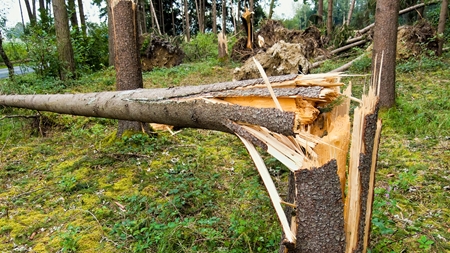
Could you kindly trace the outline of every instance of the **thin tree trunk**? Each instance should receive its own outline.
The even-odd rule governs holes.
[[[113,23],[112,10],[111,6],[112,0],[107,0],[107,5],[108,25],[108,42],[109,62],[109,66],[114,66],[115,61],[115,57],[114,38],[114,27]]]
[[[112,6],[115,42],[115,49],[116,89],[119,90],[130,90],[143,88],[142,71],[139,54],[137,30],[137,5],[131,0],[120,0],[118,1],[113,1]],[[144,129],[144,125],[140,122],[125,120],[119,120],[117,135],[120,138],[125,131],[141,131]]]
[[[446,21],[448,14],[448,0],[442,0],[440,14],[440,18],[439,20],[437,32],[438,36],[438,48],[437,55],[440,56],[442,55],[444,40],[444,33]]]
[[[318,24],[320,27],[323,23],[323,0],[319,0],[318,3],[318,13],[317,11],[318,19]]]
[[[85,37],[87,36],[86,27],[86,21],[85,17],[83,4],[82,0],[78,0],[78,5],[80,20],[81,28],[83,36]]]
[[[175,21],[175,16],[174,12],[173,3],[171,4],[171,8],[172,24],[172,35],[175,36],[176,36],[176,32]]]
[[[216,0],[213,0],[212,3],[212,17],[211,15],[212,23],[212,28],[213,34],[217,34],[217,4]]]
[[[26,7],[27,11],[31,26],[35,26],[36,24],[36,16],[34,14],[31,6],[29,0],[24,0],[25,2]],[[33,7],[34,5],[34,1],[33,3]],[[32,0],[33,2],[34,0]]]
[[[154,21],[156,24],[157,30],[160,35],[162,34],[161,31],[157,17],[152,1],[153,0],[150,0],[150,4],[151,12],[153,13]]]
[[[389,108],[395,105],[395,78],[397,34],[399,6],[399,1],[383,0],[378,0],[376,7],[374,33],[372,59],[372,67],[373,79],[378,79],[379,74],[379,81],[381,85],[380,96],[380,106]]]
[[[75,65],[73,48],[71,43],[70,34],[68,15],[64,0],[53,0],[52,2],[54,15],[57,44],[59,59],[61,63],[60,70],[60,79],[65,81],[68,77],[69,72],[70,73],[74,74],[75,70]]]
[[[226,33],[226,0],[222,0],[222,31],[225,35]]]
[[[189,17],[189,13],[187,1],[188,0],[184,0],[184,12],[186,27],[186,34],[185,34],[187,42],[190,42],[190,26]]]
[[[11,79],[14,78],[14,69],[13,65],[9,59],[6,53],[3,48],[3,38],[0,29],[0,56],[3,60],[8,69],[9,75],[9,76]]]
[[[349,10],[347,19],[346,24],[348,26],[350,25],[352,14],[354,9],[355,3],[356,0],[351,0],[350,10],[349,8]]]
[[[162,0],[159,0],[159,7],[160,19],[160,23],[162,30],[162,34],[165,34],[165,26],[164,13],[163,4]]]
[[[39,8],[38,10],[40,19],[43,26],[43,29],[46,30],[48,29],[49,22],[49,18],[46,7],[45,2],[44,0],[39,0]]]
[[[327,35],[329,39],[331,39],[333,28],[333,0],[328,0],[328,5],[327,22]]]
[[[273,12],[275,1],[276,0],[271,0],[270,5],[269,13],[268,15],[268,19],[272,19]]]
[[[68,0],[68,10],[69,8],[70,21],[72,29],[76,31],[77,35],[79,31],[77,15],[76,11],[75,0]]]
[[[25,31],[25,25],[24,21],[23,12],[22,8],[21,1],[19,1],[19,6],[21,18],[23,31]],[[28,52],[28,47],[27,50]]]

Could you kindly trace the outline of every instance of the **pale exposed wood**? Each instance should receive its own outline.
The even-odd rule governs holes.
[[[347,63],[329,72],[332,72],[330,73],[337,72],[341,72],[345,71],[350,68],[353,64],[355,62],[359,60],[363,57],[364,57],[365,54],[363,54],[361,55]]]
[[[295,236],[292,232],[289,225],[288,221],[281,205],[281,199],[279,196],[275,186],[265,165],[263,160],[251,142],[242,137],[238,135],[238,136],[244,144],[249,152],[256,166],[265,185],[277,214],[282,226],[284,232],[286,237],[291,243],[295,243]]]
[[[279,110],[282,110],[282,108],[276,96],[275,95],[271,85],[265,72],[263,68],[259,62],[253,57],[253,60],[259,71],[267,87],[274,102],[276,106]]]

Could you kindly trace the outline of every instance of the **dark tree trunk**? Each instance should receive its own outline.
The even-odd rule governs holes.
[[[349,10],[349,12],[347,18],[346,25],[349,26],[351,21],[351,19],[353,12],[355,4],[355,0],[351,0],[351,4]]]
[[[212,28],[213,34],[217,34],[217,5],[216,0],[213,0],[212,3],[212,17],[211,15],[212,23]]]
[[[318,25],[321,26],[323,22],[323,0],[319,0],[318,3],[318,10],[317,14],[318,18]]]
[[[273,12],[275,1],[276,0],[271,0],[270,5],[269,13],[268,15],[268,19],[272,19]]]
[[[381,85],[380,90],[380,106],[389,108],[395,105],[395,79],[397,33],[399,6],[399,1],[383,0],[378,0],[376,7],[374,33],[372,59],[372,68],[373,78],[378,80]]]
[[[85,17],[83,4],[82,0],[78,0],[78,6],[80,19],[80,23],[83,36],[87,37],[86,26],[86,21]]]
[[[3,40],[1,32],[1,29],[0,32],[0,55],[8,69],[10,79],[11,77],[11,80],[14,76],[14,69],[13,65],[9,59],[6,53],[3,48]]]
[[[78,20],[76,11],[75,0],[68,0],[68,8],[70,17],[70,21],[72,29],[76,31],[77,35],[79,31],[78,23]]]
[[[26,7],[30,22],[31,26],[37,25],[36,24],[36,17],[33,10],[31,5],[30,4],[29,0],[25,0],[25,3]],[[35,5],[34,2],[34,0],[32,0],[33,2],[33,6]]]
[[[185,34],[187,42],[190,42],[190,27],[189,16],[189,12],[188,7],[187,0],[184,0],[184,8],[185,24]]]
[[[437,55],[440,56],[442,55],[444,40],[444,36],[443,38],[445,27],[446,21],[448,14],[448,0],[442,0],[440,14],[440,18],[439,20],[437,33],[439,37],[438,38],[438,48]]]
[[[224,0],[222,0],[222,30],[223,34],[226,34],[226,1]]]
[[[327,35],[329,39],[331,39],[333,28],[333,0],[328,0],[328,4],[327,19]]]
[[[113,19],[112,15],[111,2],[113,0],[107,0],[107,4],[108,24],[108,42],[109,62],[109,66],[114,66],[115,60],[114,38],[114,32]]]
[[[60,74],[60,80],[66,80],[69,73],[75,73],[75,65],[73,48],[71,43],[70,36],[70,31],[69,26],[68,15],[64,0],[53,0],[52,2],[54,15],[57,44],[59,59],[61,61]]]
[[[135,3],[130,0],[121,0],[113,3],[112,7],[114,32],[115,50],[116,87],[117,90],[129,90],[138,89],[143,87],[142,74],[138,45],[137,26],[137,12]],[[142,123],[133,121],[120,120],[117,133],[117,137],[121,137],[124,132],[129,130],[134,131],[140,131],[144,129],[144,125]]]

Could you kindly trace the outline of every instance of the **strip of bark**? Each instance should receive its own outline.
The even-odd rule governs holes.
[[[295,253],[324,252],[344,252],[345,248],[345,239],[343,213],[344,207],[342,199],[341,186],[339,178],[337,174],[337,164],[336,160],[332,160],[320,168],[303,169],[295,172],[295,179],[297,191],[296,203],[297,207],[297,237]]]

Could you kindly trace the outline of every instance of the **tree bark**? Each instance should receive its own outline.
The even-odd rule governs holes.
[[[24,0],[25,2],[26,7],[30,22],[31,26],[35,26],[36,24],[36,15],[35,15],[33,10],[30,4],[29,0]],[[32,0],[33,2],[33,6],[35,5],[34,2],[36,0]]]
[[[115,61],[115,57],[114,38],[114,28],[113,21],[111,4],[112,0],[107,0],[107,5],[108,25],[108,42],[109,62],[109,66],[114,66]]]
[[[186,31],[185,29],[186,34],[185,34],[187,42],[190,42],[190,29],[189,14],[187,0],[184,0],[184,9],[185,23]]]
[[[318,3],[318,13],[317,11],[318,19],[318,25],[321,26],[323,22],[323,0],[319,0]]]
[[[114,0],[112,3],[112,8],[114,28],[115,54],[116,84],[116,90],[129,90],[138,89],[143,87],[142,72],[138,45],[137,26],[137,11],[136,4],[130,0]],[[135,131],[139,131],[143,129],[143,125],[139,122],[127,121],[119,121],[117,136],[121,137],[124,132],[128,130]]]
[[[328,0],[328,4],[327,19],[327,35],[330,40],[331,40],[332,33],[333,29],[333,0]]]
[[[438,36],[438,48],[437,55],[440,56],[442,55],[444,40],[444,35],[445,25],[448,13],[448,0],[442,0],[440,14],[440,18],[439,20],[437,32]]]
[[[346,25],[349,26],[351,21],[352,14],[354,9],[355,3],[356,0],[351,0],[351,4],[349,10],[348,16],[347,18]]]
[[[389,108],[395,105],[395,78],[397,34],[398,23],[399,1],[383,0],[378,0],[376,6],[375,21],[373,45],[372,60],[372,68],[373,78],[378,80],[381,84],[380,99],[380,106],[383,107]]]
[[[3,48],[3,38],[0,29],[0,55],[8,69],[9,75],[9,76],[11,79],[14,78],[14,69],[13,65],[9,59],[6,53]]]
[[[212,23],[212,28],[213,34],[217,34],[217,4],[216,0],[213,0],[212,3],[212,17],[211,15]]]
[[[273,11],[275,3],[275,0],[271,0],[270,2],[270,6],[269,10],[268,19],[272,19]]]
[[[78,0],[78,7],[79,11],[80,19],[81,28],[83,36],[85,37],[87,36],[86,27],[86,21],[85,17],[83,4],[82,0]]]
[[[76,31],[77,35],[79,31],[78,22],[77,13],[76,11],[75,0],[68,0],[68,8],[70,17],[70,21],[72,29]]]
[[[57,44],[59,59],[61,61],[60,74],[60,79],[65,81],[68,77],[68,73],[72,73],[72,75],[75,71],[75,65],[73,48],[71,43],[68,16],[64,0],[53,0],[52,2],[54,15]]]
[[[226,33],[226,0],[222,0],[222,31],[225,35]]]

